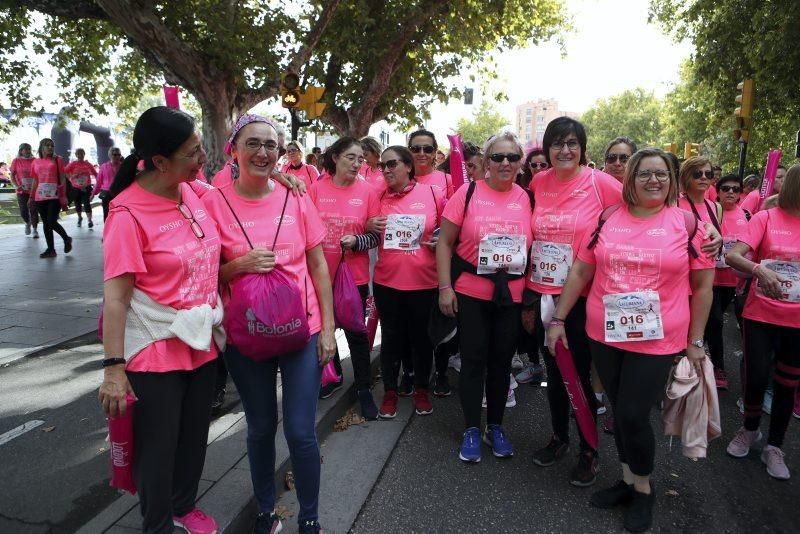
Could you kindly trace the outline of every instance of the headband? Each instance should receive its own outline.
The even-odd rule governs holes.
[[[277,131],[275,124],[269,118],[254,114],[245,114],[240,116],[233,128],[229,137],[224,147],[224,151],[227,155],[231,155],[234,139],[238,135],[239,131],[249,124],[254,123],[264,123],[270,125]]]

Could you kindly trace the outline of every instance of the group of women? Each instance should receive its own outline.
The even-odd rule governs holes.
[[[254,532],[276,532],[274,473],[277,414],[276,373],[281,371],[283,423],[292,461],[298,500],[300,532],[319,532],[320,454],[313,421],[320,392],[321,368],[335,357],[332,279],[343,264],[350,268],[364,308],[371,283],[382,327],[381,368],[385,394],[378,410],[372,397],[368,337],[363,331],[346,331],[358,400],[364,418],[394,418],[401,395],[412,395],[417,415],[433,413],[430,384],[435,350],[427,333],[432,310],[457,325],[461,363],[459,389],[465,429],[458,455],[463,462],[480,462],[483,441],[498,459],[515,455],[502,423],[512,361],[524,330],[530,337],[546,331],[548,386],[553,436],[533,457],[544,468],[564,457],[569,447],[569,398],[553,354],[559,342],[570,351],[593,415],[596,399],[591,377],[593,365],[616,416],[615,440],[621,465],[621,481],[592,495],[591,504],[604,508],[627,504],[625,528],[641,532],[652,524],[655,439],[648,415],[661,396],[674,359],[683,352],[696,366],[702,359],[707,317],[714,297],[715,261],[728,230],[703,217],[705,210],[677,208],[681,182],[689,203],[696,203],[693,182],[707,181],[706,162],[688,162],[678,171],[669,155],[655,149],[637,150],[629,139],[614,140],[606,156],[607,173],[587,167],[584,126],[570,118],[558,118],[548,125],[539,154],[527,157],[513,134],[499,134],[466,155],[472,181],[457,187],[449,174],[434,169],[436,137],[424,129],[411,134],[408,145],[381,149],[379,144],[343,136],[324,153],[320,178],[302,164],[302,146],[292,141],[287,145],[287,178],[276,174],[280,140],[271,120],[245,114],[233,128],[227,148],[236,177],[216,189],[195,181],[207,159],[193,119],[180,111],[157,106],[142,114],[134,132],[134,152],[120,164],[109,191],[111,200],[105,231],[104,380],[99,393],[103,409],[112,416],[127,410],[127,393],[136,395],[134,468],[145,532],[168,532],[175,523],[194,533],[215,531],[214,520],[194,506],[205,450],[218,354],[224,349],[224,359],[240,393],[248,425],[247,442],[253,486],[259,510]],[[777,357],[774,416],[763,457],[771,476],[789,477],[780,448],[800,370],[800,364],[789,348],[798,342],[798,297],[790,282],[800,269],[800,255],[791,236],[800,231],[800,166],[789,170],[777,208],[758,212],[726,255],[729,266],[756,275],[744,310],[745,328],[756,341],[746,343],[745,423],[734,439],[745,453],[758,437],[758,413],[773,354]],[[302,349],[257,362],[219,335],[223,308],[237,297],[231,286],[244,275],[270,272],[277,267],[286,272],[302,293],[311,338]],[[578,459],[569,481],[578,487],[594,484],[598,470],[598,452],[582,434]],[[190,336],[169,328],[176,316],[192,322]],[[718,185],[725,212],[734,210],[728,198],[730,179]],[[450,394],[439,382],[438,361],[434,393]],[[518,185],[524,163],[532,180]],[[765,320],[766,315],[782,317],[786,325]],[[378,250],[372,275],[369,250]],[[481,403],[485,394],[487,414],[482,426]],[[303,172],[311,182],[302,195]]]

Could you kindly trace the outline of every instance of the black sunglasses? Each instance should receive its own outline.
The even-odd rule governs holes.
[[[505,158],[511,163],[519,162],[522,157],[520,154],[514,153],[494,153],[489,156],[490,160],[497,163],[501,163]]]
[[[437,149],[431,145],[410,145],[409,148],[412,153],[418,153],[423,152],[427,154],[431,154]]]
[[[378,166],[382,171],[388,168],[389,170],[396,168],[400,160],[396,159],[392,159],[385,162],[378,162]]]
[[[536,162],[530,161],[529,166],[533,168],[544,169],[548,168],[548,166],[547,162]]]
[[[720,191],[723,192],[729,192],[740,193],[742,190],[742,188],[738,186],[722,185],[724,186],[720,186]]]
[[[693,172],[693,175],[692,175],[694,179],[699,179],[703,177],[704,176],[709,179],[713,179],[714,175],[714,172],[710,170],[706,171],[702,171],[698,170]]]
[[[606,163],[612,164],[617,162],[619,158],[619,162],[623,164],[627,162],[630,156],[623,154],[608,154],[605,159]]]

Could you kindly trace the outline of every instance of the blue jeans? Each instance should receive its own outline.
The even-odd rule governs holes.
[[[315,418],[321,373],[317,355],[317,334],[311,336],[305,349],[260,362],[256,362],[240,353],[235,347],[229,345],[225,352],[225,361],[241,398],[248,426],[247,435],[247,444],[253,488],[260,512],[271,513],[275,508],[275,440],[278,419],[277,414],[276,373],[280,367],[282,386],[283,427],[290,454],[300,510],[298,517],[299,522],[318,519],[318,505],[321,467],[320,452],[315,429]]]

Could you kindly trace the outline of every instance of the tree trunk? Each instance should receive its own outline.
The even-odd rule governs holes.
[[[238,115],[239,111],[234,103],[236,96],[232,97],[221,82],[220,87],[211,95],[196,94],[203,113],[202,134],[204,145],[208,159],[205,170],[206,178],[210,181],[216,172],[220,170],[229,157],[224,151],[224,146],[233,127],[235,119]]]

